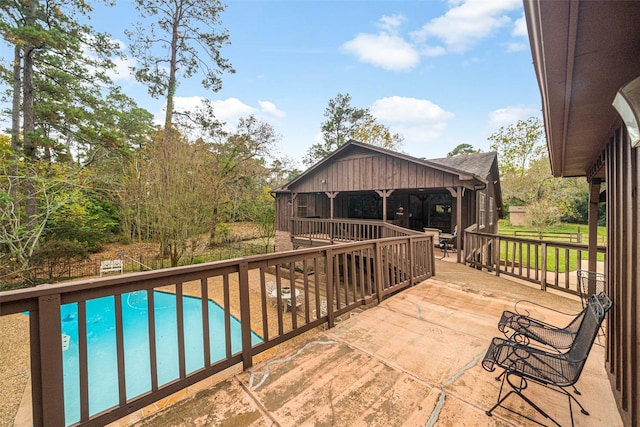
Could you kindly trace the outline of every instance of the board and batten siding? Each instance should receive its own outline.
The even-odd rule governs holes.
[[[310,174],[290,189],[294,192],[305,193],[332,191],[360,191],[388,189],[439,188],[454,187],[461,184],[458,176],[429,167],[405,160],[382,155],[370,155],[353,154],[329,163]]]
[[[638,379],[640,375],[640,355],[638,350],[639,328],[638,308],[640,304],[640,212],[638,188],[640,187],[640,148],[632,148],[625,127],[620,125],[610,139],[605,151],[606,176],[607,246],[607,274],[608,292],[614,304],[607,321],[607,344],[606,363],[610,377],[610,381],[625,425],[637,425],[640,417],[640,395]]]

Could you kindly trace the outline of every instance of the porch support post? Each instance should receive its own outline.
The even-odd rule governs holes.
[[[340,193],[338,192],[325,192],[325,193],[330,200],[330,219],[334,219],[334,201],[335,197]]]
[[[295,217],[296,207],[296,199],[298,195],[298,193],[292,193],[291,198],[291,218],[293,218]]]
[[[462,258],[461,256],[463,231],[461,227],[462,223],[462,198],[464,189],[461,185],[456,188],[456,224],[457,228],[456,239],[456,245],[457,263],[461,263]]]
[[[593,272],[597,271],[597,241],[598,207],[601,184],[601,180],[597,178],[593,178],[590,182],[588,221],[589,238],[588,241],[588,270]],[[595,287],[595,283],[589,283],[589,294],[595,293],[595,289],[590,288]]]
[[[383,198],[383,222],[387,222],[387,197],[391,195],[392,194],[394,190],[392,189],[388,189],[390,190],[375,190],[378,195]]]

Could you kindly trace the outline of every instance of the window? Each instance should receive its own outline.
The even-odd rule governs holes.
[[[296,217],[302,218],[307,217],[308,213],[307,208],[307,194],[298,194],[296,198]]]
[[[494,206],[494,199],[495,198],[491,197],[489,199],[489,216],[488,220],[489,222],[489,226],[492,226],[493,224]]]
[[[486,224],[486,205],[485,201],[487,196],[483,193],[479,193],[478,199],[479,209],[478,222],[478,226],[480,229],[485,228]]]

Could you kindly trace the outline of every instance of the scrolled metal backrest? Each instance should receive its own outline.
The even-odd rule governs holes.
[[[606,313],[611,307],[612,303],[606,294],[600,293],[589,298],[584,317],[572,346],[566,354],[567,360],[578,362],[582,362],[579,370],[577,373],[578,377],[598,332],[600,327]]]
[[[578,333],[582,325],[584,319],[588,310],[588,307],[586,307],[563,329],[567,332],[574,334]]]
[[[604,287],[606,279],[606,276],[602,273],[585,270],[577,270],[578,278],[581,286],[580,293],[587,294],[589,282],[594,282],[596,285],[596,294],[604,291]]]

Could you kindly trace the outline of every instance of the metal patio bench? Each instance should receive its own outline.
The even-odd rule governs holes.
[[[576,314],[569,314],[529,301],[522,300],[516,303],[515,312],[507,310],[503,312],[498,324],[498,328],[508,339],[528,345],[533,341],[543,345],[551,347],[560,352],[570,348],[576,337],[587,311],[587,305],[581,311]],[[569,321],[565,326],[558,326],[544,322],[533,317],[529,311],[519,312],[518,305],[522,303],[527,303],[544,309],[552,312],[561,314],[568,317]],[[596,296],[606,313],[611,305],[611,300],[602,292],[596,295]]]
[[[505,370],[497,379],[502,378],[497,403],[485,413],[489,416],[499,406],[535,422],[527,416],[503,405],[506,399],[513,394],[520,396],[523,400],[539,413],[560,427],[560,424],[523,393],[528,387],[529,381],[566,395],[569,401],[569,408],[572,426],[574,425],[572,406],[572,400],[579,406],[583,414],[589,414],[575,397],[566,389],[572,386],[575,393],[579,394],[574,385],[578,380],[606,313],[611,306],[610,299],[604,294],[590,298],[577,334],[570,347],[565,353],[559,353],[555,351],[547,351],[541,348],[530,346],[514,340],[497,337],[493,339],[482,361],[482,365],[485,370],[492,372],[498,367]],[[511,389],[503,397],[503,391],[506,383]]]

